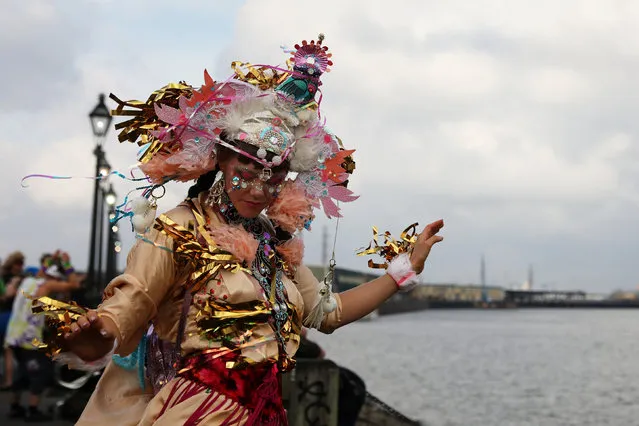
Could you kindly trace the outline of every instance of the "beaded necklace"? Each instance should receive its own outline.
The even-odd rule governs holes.
[[[289,318],[289,306],[286,292],[282,278],[283,270],[278,266],[281,261],[274,248],[276,240],[272,230],[267,228],[264,222],[258,218],[245,218],[240,215],[224,191],[217,209],[229,224],[235,225],[240,224],[255,237],[259,244],[255,258],[251,265],[251,272],[260,285],[271,308],[271,317],[269,321],[274,331],[283,354],[285,354],[285,340],[282,335],[282,331]]]

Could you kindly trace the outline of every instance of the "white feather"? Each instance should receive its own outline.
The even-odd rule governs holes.
[[[317,113],[309,108],[298,111],[297,115],[300,121],[304,123],[308,122],[312,119],[314,114],[316,115]]]
[[[143,234],[150,228],[153,223],[155,219],[157,207],[151,205],[145,212],[135,213],[131,220],[132,225],[134,229],[137,233]]]
[[[264,97],[249,98],[240,101],[236,101],[235,105],[231,106],[226,113],[220,120],[221,127],[225,129],[228,134],[235,136],[250,118],[257,116],[271,110],[272,99],[268,96],[262,96]]]
[[[229,135],[235,135],[240,129],[244,123],[247,117],[245,113],[239,108],[233,108],[228,110],[224,117],[220,120],[221,122],[221,127],[224,128]]]
[[[302,172],[310,170],[317,167],[318,155],[321,150],[321,142],[313,139],[301,139],[297,141],[294,149],[291,154],[290,170],[294,172]]]
[[[132,211],[136,214],[143,214],[150,208],[151,204],[151,203],[147,198],[143,197],[137,197],[139,198],[132,199],[131,202],[130,206]]]

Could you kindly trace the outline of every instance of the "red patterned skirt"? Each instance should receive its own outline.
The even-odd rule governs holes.
[[[238,357],[234,354],[213,358],[211,354],[199,353],[185,357],[179,377],[189,381],[174,386],[160,415],[167,409],[201,392],[210,392],[207,397],[184,425],[198,425],[204,418],[220,409],[230,398],[236,405],[232,413],[220,426],[238,425],[241,418],[248,416],[248,420],[243,424],[247,426],[286,426],[288,423],[281,396],[281,375],[276,364],[270,363],[252,365],[241,368],[230,369],[226,367],[226,362],[235,362]]]

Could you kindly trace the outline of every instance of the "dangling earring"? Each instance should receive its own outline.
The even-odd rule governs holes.
[[[216,173],[214,182],[210,189],[206,202],[210,205],[218,205],[221,203],[225,185],[223,172],[221,170]]]

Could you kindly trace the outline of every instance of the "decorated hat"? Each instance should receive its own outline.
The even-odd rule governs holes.
[[[318,40],[304,41],[288,51],[291,55],[284,67],[236,62],[231,63],[234,74],[226,80],[216,81],[205,71],[203,85],[197,89],[184,82],[170,84],[152,93],[146,101],[123,101],[111,93],[111,97],[118,105],[112,115],[132,117],[116,125],[119,140],[138,143],[142,148],[139,158],[139,168],[156,188],[170,181],[190,181],[214,169],[217,164],[216,152],[219,146],[223,146],[249,158],[267,168],[276,167],[286,162],[290,171],[295,172],[294,180],[296,187],[303,188],[304,195],[312,207],[321,207],[329,218],[340,216],[338,201],[347,202],[358,198],[345,186],[356,165],[351,156],[354,150],[345,150],[340,139],[329,131],[320,115],[322,77],[332,66],[331,54],[323,43],[324,37],[321,33]],[[148,189],[144,195],[150,198],[153,191]]]

